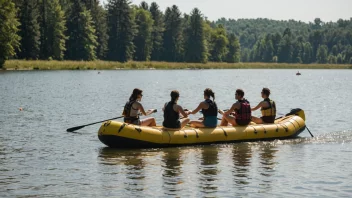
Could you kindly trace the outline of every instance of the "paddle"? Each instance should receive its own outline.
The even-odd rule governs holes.
[[[119,116],[121,117],[117,117],[101,121],[88,124],[80,126],[73,127],[66,130],[68,132],[73,132],[80,129],[85,127],[88,126],[93,125],[99,123],[105,122],[106,121],[118,119],[123,117],[125,116]]]
[[[69,132],[73,132],[80,129],[85,127],[88,126],[100,123],[111,120],[120,119],[118,118],[122,118],[125,116],[121,116],[117,117],[101,121],[88,124],[74,127],[70,128],[65,131]],[[157,112],[157,109],[155,109],[151,112],[153,113]]]
[[[310,134],[312,138],[313,137],[314,137],[310,131],[306,125],[306,128]]]

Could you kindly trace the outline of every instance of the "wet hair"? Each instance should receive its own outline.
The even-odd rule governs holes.
[[[170,95],[171,97],[171,101],[175,102],[176,100],[179,96],[179,92],[177,90],[173,90]]]
[[[271,95],[270,94],[270,89],[268,88],[263,88],[262,91],[262,93],[266,95],[267,96]]]
[[[133,101],[137,100],[138,96],[138,95],[142,94],[143,91],[141,89],[135,88],[132,93],[129,99],[129,101]]]
[[[215,98],[215,93],[211,90],[213,89],[207,88],[204,90],[204,95],[205,95],[210,98],[211,97],[212,97],[214,102]]]
[[[240,96],[240,97],[244,97],[244,91],[241,89],[237,89],[236,92],[236,94]]]

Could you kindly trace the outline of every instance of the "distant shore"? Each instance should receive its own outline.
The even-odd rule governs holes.
[[[159,62],[140,62],[132,61],[124,63],[119,62],[105,61],[99,61],[101,60],[93,61],[47,61],[37,60],[33,61],[21,60],[10,60],[5,62],[3,69],[6,70],[109,70],[132,69],[352,69],[352,64],[300,64],[278,63],[228,63],[210,62],[205,64],[199,63],[191,63]]]

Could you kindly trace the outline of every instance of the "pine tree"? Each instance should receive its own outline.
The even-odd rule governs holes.
[[[240,58],[241,52],[239,40],[237,38],[234,34],[230,34],[228,37],[229,42],[228,49],[228,53],[226,57],[226,62],[231,63],[236,63],[240,62]]]
[[[96,48],[97,44],[96,40],[95,31],[92,18],[89,11],[85,7],[79,0],[74,0],[69,18],[67,28],[68,26],[68,34],[69,38],[67,42],[66,58],[72,60],[94,60],[96,57]]]
[[[327,63],[328,59],[328,49],[326,45],[320,45],[318,48],[316,58],[317,62],[323,64]]]
[[[109,38],[108,43],[108,52],[107,56],[109,60],[124,62],[128,61],[128,60],[132,59],[134,52],[134,47],[133,40],[136,33],[136,28],[134,22],[134,18],[132,10],[130,6],[130,1],[126,0],[109,0],[108,5],[108,34]]]
[[[153,2],[150,7],[150,11],[153,19],[152,41],[152,47],[153,45],[151,56],[151,60],[157,61],[161,60],[163,48],[163,33],[165,29],[164,26],[163,15],[161,11],[159,9],[159,5],[158,7],[157,3]]]
[[[94,27],[96,31],[96,35],[98,44],[96,50],[96,54],[99,59],[104,59],[108,50],[108,39],[107,28],[108,30],[107,23],[107,13],[105,9],[100,5],[99,0],[95,0],[94,6],[93,6],[91,10],[91,14],[93,18],[94,23]]]
[[[10,57],[14,55],[16,50],[19,46],[20,37],[17,34],[18,30],[19,31],[18,27],[20,24],[17,19],[16,16],[16,11],[15,4],[11,1],[13,0],[0,0],[0,55],[0,68],[2,68],[6,60]]]
[[[211,60],[215,62],[220,62],[224,61],[228,52],[227,46],[229,41],[228,40],[227,36],[226,31],[223,25],[220,24],[214,29],[211,37],[211,41],[210,45],[212,46],[211,48],[210,55],[211,53],[210,60]]]
[[[67,38],[65,35],[66,27],[66,22],[64,14],[64,12],[61,8],[61,5],[59,4],[59,0],[52,0],[47,2],[47,21],[46,42],[45,46],[47,46],[46,53],[47,57],[45,57],[46,59],[50,57],[50,58],[58,60],[63,60],[64,56],[64,53],[66,49],[65,47],[65,43]]]
[[[150,55],[152,51],[152,40],[151,36],[152,32],[153,20],[151,15],[150,12],[142,8],[140,8],[136,10],[136,15],[135,20],[137,27],[138,32],[135,37],[134,40],[134,44],[136,48],[134,56],[134,60],[141,61],[149,61],[150,59]]]
[[[38,12],[38,8],[36,0],[24,0],[18,1],[19,13],[20,29],[19,36],[22,38],[20,42],[20,49],[18,53],[18,58],[23,59],[31,59],[35,60],[35,59],[39,58],[40,33],[40,29],[38,21],[39,14]]]
[[[199,9],[198,8],[194,8],[191,13],[191,15],[189,19],[189,25],[186,29],[186,36],[187,40],[185,48],[185,61],[188,62],[197,62],[206,63],[208,58],[207,53],[206,41],[205,37],[204,28],[203,22],[204,23],[203,17]]]
[[[165,30],[163,38],[164,58],[163,58],[165,61],[176,62],[181,60],[183,48],[182,45],[183,45],[182,30],[182,24],[181,13],[176,5],[173,5],[172,8],[167,8],[165,14]]]

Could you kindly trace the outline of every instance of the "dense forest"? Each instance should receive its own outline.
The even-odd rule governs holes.
[[[264,19],[228,19],[222,18],[216,21],[210,21],[195,7],[191,13],[182,13],[176,5],[169,7],[163,12],[155,2],[148,5],[145,1],[138,5],[131,5],[130,0],[109,0],[107,5],[103,7],[98,0],[0,0],[0,68],[6,59],[47,60],[93,60],[97,59],[124,62],[131,60],[142,61],[191,62],[197,63],[216,62],[269,62],[302,63],[306,64],[315,63],[352,64],[352,18],[348,20],[341,19],[336,22],[324,22],[317,18],[311,24],[293,20],[283,21]]]

